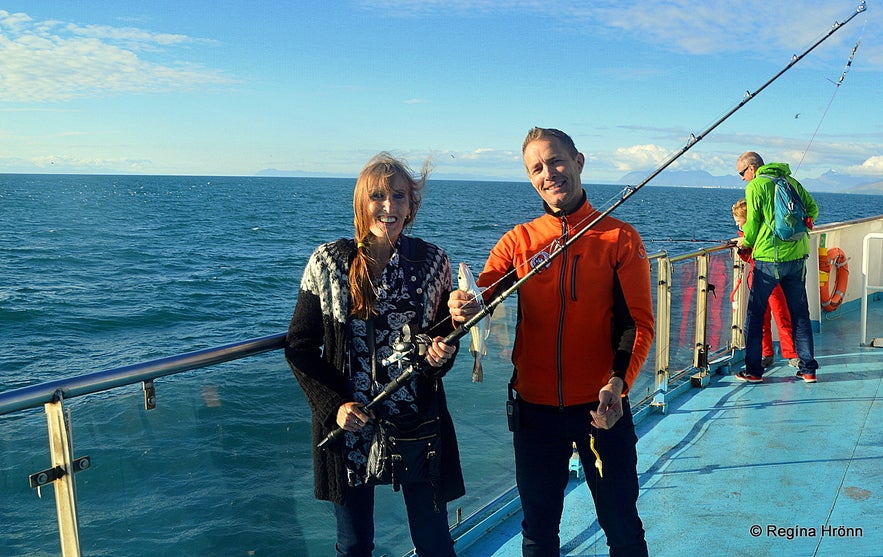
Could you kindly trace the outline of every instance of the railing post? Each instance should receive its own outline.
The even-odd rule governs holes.
[[[871,240],[883,240],[883,233],[868,233],[863,237],[862,258],[862,291],[860,325],[860,346],[878,346],[878,339],[869,339],[867,335],[867,319],[868,297],[872,291],[879,291],[883,290],[883,283],[879,284],[869,284],[870,271],[869,267],[872,260],[871,252]],[[880,261],[878,257],[874,259]]]
[[[61,556],[66,557],[80,557],[76,504],[75,473],[73,454],[71,430],[69,421],[65,416],[62,395],[58,393],[57,400],[45,404],[45,409],[47,416],[50,452],[52,467],[60,470],[59,477],[53,482],[61,546]]]
[[[733,268],[733,276],[734,290],[731,294],[732,306],[732,316],[731,349],[738,350],[744,349],[744,322],[747,304],[746,303],[746,294],[748,290],[746,267],[746,263],[738,256],[737,248],[732,248]]]
[[[702,253],[696,258],[697,272],[697,293],[698,291],[695,319],[695,337],[693,366],[702,372],[707,371],[708,365],[707,326],[707,311],[708,305],[707,298],[709,294],[708,267],[708,253]]]
[[[671,263],[669,257],[665,256],[657,259],[657,285],[655,346],[656,358],[655,395],[653,405],[661,408],[664,414],[666,405],[666,396],[670,374],[671,300]]]

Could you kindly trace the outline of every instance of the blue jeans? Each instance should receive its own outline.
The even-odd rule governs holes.
[[[418,557],[455,557],[452,540],[447,519],[447,506],[442,500],[438,502],[438,511],[435,510],[432,485],[428,482],[421,482],[401,486],[407,511],[411,537]],[[346,488],[345,501],[343,505],[333,504],[337,525],[337,536],[336,553],[337,557],[371,557],[374,546],[374,486],[363,486]]]
[[[636,435],[628,399],[623,398],[624,414],[609,431],[591,428],[589,410],[597,408],[597,403],[563,408],[531,404],[520,401],[520,430],[513,433],[517,483],[524,515],[522,524],[523,536],[522,550],[525,557],[547,557],[560,555],[559,527],[564,505],[564,493],[569,477],[569,462],[575,441],[586,475],[586,481],[592,494],[599,523],[606,535],[611,557],[648,556],[643,527],[636,506],[639,490],[637,471]],[[603,478],[598,477],[594,456],[589,447],[589,433],[595,434],[595,447],[600,454],[603,466]]]
[[[762,376],[763,372],[762,359],[762,343],[764,316],[770,295],[777,284],[781,285],[791,318],[794,347],[800,361],[799,368],[801,372],[815,372],[819,366],[814,357],[814,345],[812,328],[810,320],[805,285],[806,264],[804,259],[780,262],[755,261],[754,268],[745,321],[745,372],[751,375]]]

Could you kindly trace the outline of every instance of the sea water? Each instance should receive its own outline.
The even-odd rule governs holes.
[[[107,369],[285,331],[295,303],[300,276],[311,251],[320,243],[352,235],[352,180],[315,178],[0,175],[0,391]],[[77,475],[81,539],[85,555],[327,555],[333,552],[334,523],[329,504],[313,500],[309,409],[279,351],[156,381],[158,409],[145,411],[138,386],[68,401],[77,455],[89,453],[94,467]],[[450,506],[472,509],[512,486],[511,445],[502,409],[511,368],[507,361],[510,333],[502,319],[497,325],[481,385],[470,381],[472,361],[464,351],[445,382],[459,437],[468,495]],[[446,249],[454,265],[463,260],[479,272],[490,248],[506,230],[541,213],[541,202],[526,182],[429,181],[412,233]],[[58,543],[51,490],[45,487],[42,500],[27,486],[27,475],[49,467],[44,415],[37,409],[0,417],[0,555],[57,555]],[[650,251],[678,253],[719,244],[736,235],[730,208],[743,189],[650,187],[637,191],[612,214],[635,225]],[[409,547],[401,495],[383,487],[378,489],[377,554],[399,555]],[[816,193],[821,224],[883,214],[883,196]],[[590,200],[602,211],[627,194],[621,185],[585,185]]]

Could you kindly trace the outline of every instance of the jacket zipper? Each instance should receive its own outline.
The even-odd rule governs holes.
[[[556,347],[557,347],[557,386],[559,406],[559,410],[563,410],[565,406],[563,398],[563,369],[562,365],[563,357],[562,353],[563,333],[565,321],[567,297],[567,273],[568,261],[566,248],[562,248],[564,253],[561,254],[562,261],[561,272],[559,280],[559,291],[561,306],[559,317],[559,322]],[[562,247],[567,242],[569,233],[569,228],[566,216],[562,216],[561,221],[561,236],[563,239]]]

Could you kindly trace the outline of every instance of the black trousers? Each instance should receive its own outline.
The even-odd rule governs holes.
[[[520,430],[513,433],[517,484],[523,509],[523,556],[528,557],[555,557],[560,555],[559,527],[563,509],[564,493],[569,477],[569,461],[576,443],[594,501],[599,524],[606,534],[611,557],[634,556],[648,556],[643,527],[637,511],[638,488],[636,443],[637,439],[628,399],[623,398],[624,414],[609,431],[592,428],[590,411],[596,408],[598,403],[562,408],[531,404],[520,401]],[[589,434],[595,434],[595,447],[601,457],[604,477],[599,477],[595,464],[595,457],[589,446]]]
[[[433,496],[433,489],[429,481],[403,485],[401,489],[404,497],[412,540],[418,557],[454,557],[453,541],[448,527],[446,503],[440,502],[436,511]],[[337,531],[336,556],[341,557],[371,557],[374,547],[374,486],[347,487],[345,505],[332,504],[337,522]],[[390,485],[381,488],[391,489]]]

